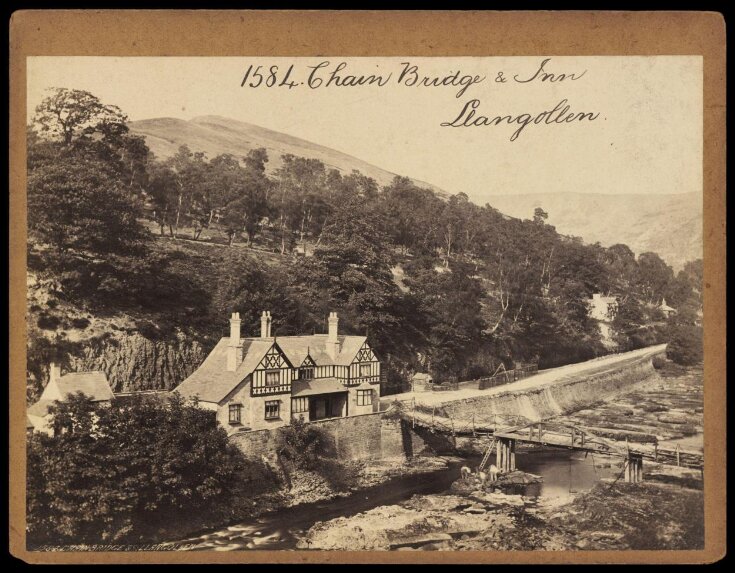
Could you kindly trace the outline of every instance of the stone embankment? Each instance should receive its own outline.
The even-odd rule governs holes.
[[[384,397],[384,407],[389,407],[392,399],[403,400],[404,407],[410,407],[407,402],[415,403],[417,411],[423,413],[425,418],[427,413],[454,421],[456,428],[473,419],[477,425],[493,425],[495,418],[501,426],[510,418],[537,421],[576,411],[608,399],[655,375],[655,371],[652,365],[652,357],[663,352],[665,347],[662,345],[650,348],[545,371],[521,381],[487,390],[463,390],[442,393],[426,392]]]

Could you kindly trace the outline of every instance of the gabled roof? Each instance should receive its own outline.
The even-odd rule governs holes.
[[[327,365],[347,365],[351,364],[359,350],[366,341],[366,336],[351,336],[341,335],[337,337],[340,344],[340,352],[333,361],[326,350],[327,334],[312,334],[314,335],[277,337],[277,343],[292,364],[297,366],[302,364],[305,357],[309,354],[318,366]]]
[[[34,404],[27,409],[27,413],[29,416],[42,417],[47,416],[49,407],[54,401],[52,400],[40,400]]]
[[[49,383],[42,394],[41,400],[62,400],[66,399],[67,395],[81,392],[90,397],[94,402],[105,401],[109,401],[115,397],[110,387],[104,372],[98,371],[90,371],[88,372],[80,372],[68,373]]]
[[[202,401],[218,403],[253,371],[273,345],[273,339],[242,339],[243,349],[243,360],[234,371],[227,371],[227,355],[230,337],[223,337],[217,344],[197,370],[173,390],[185,398],[197,396]]]
[[[256,369],[258,365],[274,344],[282,351],[288,361],[295,367],[300,366],[308,354],[317,365],[350,365],[366,340],[366,336],[337,336],[340,343],[340,352],[334,360],[326,352],[327,333],[303,336],[288,336],[273,338],[242,338],[243,352],[243,360],[234,372],[227,370],[227,355],[230,338],[222,337],[217,344],[197,370],[173,390],[185,398],[197,396],[202,401],[218,403],[222,400],[239,384]]]

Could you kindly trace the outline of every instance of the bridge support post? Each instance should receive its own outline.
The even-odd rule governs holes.
[[[638,483],[643,481],[643,461],[642,456],[630,455],[625,459],[625,481],[628,483]]]
[[[516,440],[500,438],[497,444],[496,463],[499,469],[503,472],[508,472],[516,470],[515,455],[515,448]]]

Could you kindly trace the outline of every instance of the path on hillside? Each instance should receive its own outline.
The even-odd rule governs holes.
[[[541,371],[537,374],[521,380],[483,390],[475,389],[462,389],[451,391],[441,391],[409,392],[381,397],[381,409],[385,409],[395,400],[415,400],[417,405],[436,406],[449,402],[483,396],[488,396],[519,391],[525,391],[585,376],[601,374],[607,371],[615,370],[626,364],[644,360],[664,351],[667,345],[662,344],[628,352],[601,357],[587,361]]]

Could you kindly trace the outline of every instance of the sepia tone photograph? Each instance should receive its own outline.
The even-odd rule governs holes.
[[[25,60],[25,373],[25,549],[40,554],[79,552],[493,552],[701,551],[705,549],[704,235],[704,57],[697,55],[379,56],[32,56]]]

